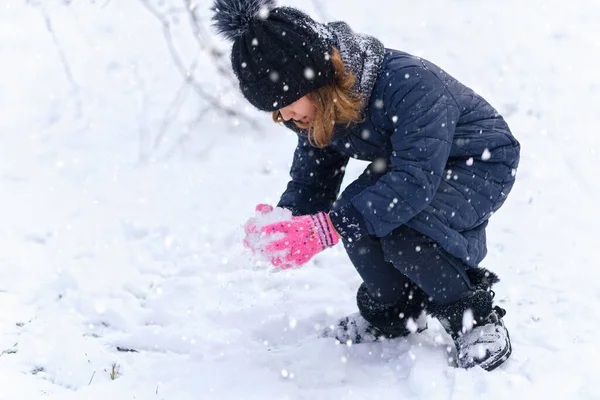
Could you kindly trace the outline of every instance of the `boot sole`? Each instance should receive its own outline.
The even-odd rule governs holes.
[[[378,342],[384,340],[393,340],[399,338],[406,337],[414,333],[409,333],[406,335],[402,335],[387,337],[383,334],[379,334],[373,335],[375,339],[370,339],[364,340],[360,334],[357,334],[354,341],[352,341],[352,344],[371,343]],[[331,335],[330,331],[327,329],[323,331],[317,336],[320,338],[327,338],[334,339],[341,343],[346,343]],[[425,326],[418,328],[414,334],[419,334],[423,332],[428,329],[428,325],[426,323]]]
[[[496,368],[502,364],[511,356],[512,352],[512,347],[508,330],[507,332],[507,343],[508,345],[498,358],[494,358],[494,360],[489,363],[483,363],[479,364],[481,368],[487,371],[492,371]]]
[[[483,369],[489,372],[495,369],[502,364],[511,356],[512,352],[512,345],[510,339],[510,335],[506,329],[506,347],[500,352],[492,357],[490,357],[480,360],[482,361],[471,360],[467,363],[463,361],[457,359],[455,366],[459,368],[470,369],[478,366]]]

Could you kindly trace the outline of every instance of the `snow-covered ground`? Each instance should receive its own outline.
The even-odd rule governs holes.
[[[490,253],[484,264],[502,277],[495,297],[508,311],[506,319],[515,350],[510,361],[492,373],[446,367],[445,348],[448,338],[434,320],[423,334],[390,342],[343,347],[316,336],[318,329],[355,310],[355,292],[360,280],[341,247],[328,250],[302,268],[280,272],[253,262],[243,248],[241,227],[259,202],[276,202],[286,183],[295,137],[269,122],[269,116],[249,110],[214,67],[214,59],[198,53],[183,8],[188,1],[114,0],[64,3],[58,0],[4,0],[0,11],[0,399],[353,399],[599,399],[597,330],[600,326],[600,300],[598,242],[600,185],[598,181],[600,141],[598,122],[600,98],[600,3],[596,0],[559,1],[483,0],[382,1],[370,4],[358,0],[292,1],[322,20],[345,19],[357,30],[380,36],[386,45],[426,57],[481,93],[504,114],[523,147],[518,183],[504,208],[493,217],[488,236]],[[209,94],[222,93],[221,101],[251,117],[257,126],[207,110],[198,121],[206,103],[183,83],[166,42],[160,15],[169,15],[171,39],[185,66],[195,62],[194,76]],[[358,174],[366,164],[357,161],[349,166],[345,184]],[[210,0],[197,1],[198,15],[206,22]]]

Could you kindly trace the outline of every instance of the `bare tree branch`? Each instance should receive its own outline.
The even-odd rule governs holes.
[[[184,102],[188,87],[187,83],[183,83],[177,92],[174,98],[169,105],[166,110],[159,129],[154,141],[153,146],[156,150],[164,139],[164,137],[169,127],[174,120],[177,116]]]
[[[83,106],[81,98],[81,90],[74,77],[66,54],[53,28],[53,25],[50,16],[43,5],[43,4],[28,0],[28,4],[38,8],[44,20],[46,28],[50,34],[60,59],[66,78],[71,86],[75,102],[75,115],[77,118],[81,118],[83,114]]]
[[[228,117],[235,117],[245,121],[250,124],[254,129],[258,128],[258,123],[248,116],[229,106],[222,104],[217,98],[206,91],[199,82],[194,79],[193,74],[193,70],[186,67],[175,45],[172,34],[170,24],[167,18],[152,6],[148,0],[140,0],[144,7],[156,17],[160,21],[165,39],[171,56],[176,67],[184,78],[184,82],[190,85],[202,99],[206,101],[215,110],[223,113]],[[195,68],[196,61],[190,66]]]
[[[176,150],[181,148],[186,142],[190,140],[190,132],[194,130],[197,125],[201,124],[206,114],[207,114],[211,111],[211,107],[207,106],[199,112],[195,119],[187,124],[184,131],[177,140],[165,154],[165,158],[169,158]],[[212,135],[202,142],[204,143],[208,143],[201,151],[197,151],[195,155],[199,157],[204,156],[209,152],[216,142],[215,136]]]
[[[229,64],[229,60],[224,53],[217,48],[214,44],[212,37],[202,22],[200,16],[196,13],[197,5],[194,0],[183,0],[186,6],[192,28],[193,33],[200,49],[207,51],[210,57],[215,61],[214,64],[219,74],[227,81],[231,84],[232,88],[237,88],[237,80],[231,71]]]
[[[147,159],[153,151],[157,151],[162,143],[166,143],[165,137],[182,109],[190,89],[207,105],[192,121],[187,123],[183,131],[169,138],[169,146],[166,150],[166,155],[172,154],[190,138],[190,132],[210,113],[219,113],[228,118],[235,118],[236,123],[244,122],[254,129],[258,129],[259,123],[234,105],[223,104],[219,93],[210,92],[194,75],[199,72],[200,55],[209,57],[216,72],[227,90],[237,91],[238,82],[230,67],[228,54],[218,48],[213,37],[207,29],[208,22],[203,20],[199,13],[195,0],[182,0],[179,6],[162,3],[158,6],[155,0],[139,0],[142,5],[159,21],[168,50],[175,67],[184,79],[165,111],[156,135],[150,134],[150,129],[140,120],[140,161]],[[74,104],[77,117],[81,117],[83,113],[82,91],[75,78],[66,53],[55,31],[51,17],[42,0],[24,0],[29,4],[38,8],[44,20],[47,30],[50,34],[63,67],[64,72],[74,94]],[[174,27],[181,18],[186,16],[199,51],[190,64],[186,66],[186,62],[177,47],[174,34]],[[111,0],[88,0],[105,8]],[[71,5],[74,0],[61,0],[65,6]],[[202,153],[208,150],[203,149]]]
[[[147,162],[150,156],[149,151],[145,143],[149,143],[151,139],[151,135],[146,124],[147,106],[147,100],[143,93],[145,88],[144,85],[144,81],[138,71],[137,64],[133,62],[131,70],[137,88],[140,89],[140,97],[139,95],[140,103],[140,111],[137,116],[139,137],[139,162],[143,163]]]

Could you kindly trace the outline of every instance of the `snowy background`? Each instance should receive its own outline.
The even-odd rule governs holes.
[[[598,376],[600,301],[598,242],[599,212],[600,3],[596,0],[502,0],[380,1],[374,8],[359,0],[291,1],[322,21],[345,19],[356,30],[376,35],[387,45],[430,59],[484,96],[503,113],[523,147],[517,184],[505,207],[493,217],[488,236],[490,252],[483,265],[501,275],[495,298],[509,312],[505,318],[514,346],[513,358],[494,372],[456,370],[445,365],[445,347],[449,339],[434,320],[426,333],[390,342],[347,347],[317,337],[316,330],[355,310],[355,291],[361,281],[340,246],[326,251],[302,268],[280,273],[252,261],[243,249],[241,227],[259,202],[276,202],[285,185],[296,137],[271,122],[269,116],[249,109],[235,90],[228,71],[227,45],[208,31],[209,0],[190,1],[180,0],[3,0],[0,13],[0,399],[354,399],[600,399]],[[345,185],[366,166],[356,161],[349,166]]]

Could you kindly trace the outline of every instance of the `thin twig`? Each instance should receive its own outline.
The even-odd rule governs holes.
[[[162,25],[163,35],[165,38],[170,54],[175,65],[184,78],[184,81],[194,88],[198,95],[214,108],[224,113],[229,117],[236,117],[246,121],[254,128],[258,127],[257,122],[235,109],[226,105],[220,103],[218,99],[206,92],[199,82],[194,79],[192,71],[186,67],[178,52],[174,43],[169,21],[150,4],[148,0],[140,0],[144,7],[158,19]]]
[[[182,147],[186,142],[190,140],[190,136],[189,132],[193,130],[196,126],[201,123],[205,115],[213,109],[207,106],[199,112],[194,120],[188,123],[185,129],[184,133],[182,133],[178,139],[165,154],[164,157],[168,159],[177,149]],[[214,135],[204,141],[209,143],[201,150],[195,153],[194,152],[195,156],[203,156],[207,154],[216,142]]]
[[[137,63],[133,63],[131,69],[136,87],[142,95],[139,96],[140,100],[139,105],[140,108],[137,116],[139,137],[139,163],[145,163],[149,157],[149,152],[145,144],[150,141],[150,137],[149,130],[146,125],[147,105],[146,97],[143,93],[145,88],[143,79],[138,72]]]
[[[189,86],[185,81],[177,91],[173,99],[165,111],[159,130],[155,138],[153,146],[154,149],[157,149],[162,141],[170,125],[174,121],[178,114],[185,100],[185,96],[189,87]]]
[[[212,41],[212,37],[202,22],[200,16],[196,13],[197,7],[195,0],[183,0],[185,4],[194,36],[200,49],[207,51],[209,56],[214,60],[213,64],[221,76],[232,85],[232,88],[236,88],[237,84],[237,80],[229,67],[229,60],[223,52],[218,49]]]
[[[94,370],[90,380],[88,384],[88,386],[92,384],[91,383],[95,375],[96,371]]]
[[[42,3],[35,4],[32,2],[28,2],[38,8],[45,22],[46,28],[50,34],[60,59],[66,77],[71,86],[75,96],[76,114],[76,118],[81,118],[83,107],[80,95],[81,91],[80,87],[75,80],[67,57],[63,48],[55,32],[53,26],[50,16],[43,5]]]

